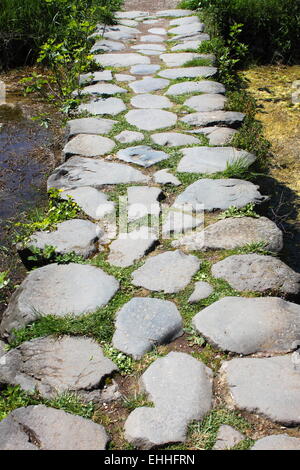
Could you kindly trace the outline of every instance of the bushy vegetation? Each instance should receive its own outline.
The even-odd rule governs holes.
[[[298,61],[300,57],[300,51],[299,47],[300,37],[300,0],[254,0],[184,0],[181,5],[186,8],[199,9],[204,13],[206,23],[208,23],[211,29],[226,40],[230,37],[231,27],[235,24],[243,24],[240,40],[248,46],[248,60],[253,60],[262,63],[278,62],[285,63],[294,63]]]
[[[0,5],[0,68],[31,63],[36,60],[43,45],[50,40],[54,44],[62,44],[68,52],[83,47],[91,28],[98,22],[112,23],[114,19],[114,11],[120,8],[122,0],[1,0]]]

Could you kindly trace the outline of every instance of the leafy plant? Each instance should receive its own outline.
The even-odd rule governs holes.
[[[84,263],[85,259],[81,256],[75,253],[74,251],[69,253],[59,254],[56,253],[56,247],[49,245],[47,245],[42,249],[32,246],[27,247],[32,254],[27,257],[28,260],[37,264],[48,262],[49,263],[65,264],[72,263]]]
[[[9,285],[10,281],[10,280],[8,276],[8,271],[3,271],[5,272],[0,272],[0,289],[3,289]]]
[[[103,347],[105,355],[111,359],[118,367],[122,375],[126,375],[132,373],[133,369],[134,362],[133,359],[121,352],[117,350],[112,346],[108,344],[104,344],[104,347]]]
[[[223,219],[231,217],[249,217],[258,218],[261,216],[254,211],[255,204],[253,203],[248,203],[247,205],[242,208],[238,208],[234,206],[231,206],[226,210],[218,217],[221,219]]]
[[[154,404],[148,398],[146,394],[142,393],[138,394],[139,393],[136,393],[132,396],[127,396],[123,395],[123,406],[130,411],[132,411],[137,408],[140,407],[154,407]]]

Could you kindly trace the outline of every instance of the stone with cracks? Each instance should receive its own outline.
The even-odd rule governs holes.
[[[102,40],[96,41],[92,48],[90,52],[93,54],[101,51],[106,52],[116,52],[121,51],[125,49],[125,45],[121,42],[104,39]]]
[[[150,64],[150,59],[137,53],[122,53],[120,54],[114,53],[112,54],[108,54],[94,55],[94,59],[97,64],[107,67],[127,67],[139,64]]]
[[[13,329],[19,329],[45,315],[50,315],[61,317],[69,314],[76,316],[88,313],[93,312],[98,308],[107,304],[117,291],[119,287],[119,283],[114,277],[107,274],[101,269],[94,266],[74,263],[63,265],[51,264],[30,272],[14,293],[4,314],[0,327],[0,335],[7,338]]]
[[[214,57],[214,56],[206,54],[188,53],[168,53],[166,54],[161,54],[160,59],[169,67],[177,67],[182,66],[187,62],[193,59],[207,58],[208,59],[213,61]]]
[[[80,119],[76,119],[68,121],[66,126],[67,132],[69,137],[80,134],[95,134],[93,135],[102,134],[108,134],[112,129],[114,125],[117,121],[112,120],[108,119],[98,118],[82,118]]]
[[[109,439],[103,426],[99,425],[88,419],[68,413],[60,409],[49,408],[44,405],[36,405],[16,409],[0,422],[0,450],[74,450],[78,451],[83,450],[105,450],[107,444]]]
[[[157,72],[160,68],[160,66],[158,65],[152,64],[146,65],[140,64],[142,65],[136,65],[132,67],[131,66],[130,72],[135,75],[149,75]]]
[[[195,12],[191,10],[181,9],[172,9],[168,10],[164,10],[156,12],[156,16],[159,17],[172,17],[176,18],[189,16],[194,14]]]
[[[75,201],[83,212],[88,216],[95,220],[99,220],[110,214],[114,213],[115,209],[115,205],[113,201],[108,201],[108,197],[106,193],[100,191],[92,187],[85,186],[74,189],[66,190],[60,192],[60,197],[67,200],[69,196]]]
[[[119,98],[95,98],[86,103],[80,104],[78,108],[78,112],[87,112],[94,115],[110,115],[114,116],[119,114],[127,109],[123,101]]]
[[[193,23],[183,24],[172,28],[168,30],[169,34],[176,35],[180,35],[193,34],[199,32],[203,32],[204,26],[204,24],[199,22]]]
[[[146,94],[140,94],[136,96],[134,96],[131,100],[131,105],[137,108],[148,109],[158,109],[169,108],[173,106],[171,102],[167,97],[158,95]]]
[[[81,95],[113,95],[121,93],[125,93],[129,92],[125,89],[116,85],[107,83],[95,83],[97,84],[87,86],[80,90]]]
[[[195,283],[194,290],[190,297],[189,296],[188,302],[193,304],[194,303],[199,302],[199,301],[208,297],[212,294],[214,290],[212,286],[209,283],[201,281],[199,281]]]
[[[109,264],[120,267],[127,267],[131,265],[154,249],[158,242],[158,237],[147,227],[143,227],[128,233],[121,233],[117,239],[110,244],[110,252],[108,258]]]
[[[183,334],[183,326],[182,319],[174,303],[164,300],[152,298],[133,298],[123,306],[116,316],[115,331],[112,342],[115,348],[131,356],[135,359],[139,359],[145,354],[160,344],[165,344],[174,340]]]
[[[177,168],[177,172],[192,173],[203,173],[210,174],[225,171],[228,166],[239,162],[244,169],[248,167],[257,159],[254,155],[244,150],[238,150],[232,147],[209,147],[203,146],[199,147],[185,148],[180,150],[184,156],[180,161]]]
[[[168,80],[149,77],[130,83],[130,88],[136,93],[148,93],[166,88],[169,84]]]
[[[55,230],[51,231],[41,231],[33,233],[30,237],[25,246],[25,249],[31,251],[32,247],[36,249],[44,250],[48,246],[55,247],[55,254],[64,254],[73,252],[87,259],[98,251],[97,243],[103,235],[103,233],[99,226],[87,220],[73,219],[58,223]]]
[[[81,155],[87,157],[97,157],[111,152],[115,146],[115,142],[108,138],[97,135],[87,134],[78,134],[69,141],[65,146],[63,152],[65,159],[67,159],[73,155]]]
[[[80,85],[89,84],[102,81],[110,81],[113,79],[111,70],[102,70],[104,71],[100,71],[90,72],[85,74],[81,74],[79,77],[79,83]]]
[[[159,447],[165,444],[185,441],[188,424],[194,420],[200,421],[210,410],[212,405],[212,372],[208,367],[188,354],[177,352],[171,352],[167,356],[157,359],[146,371],[141,378],[141,387],[148,394],[150,399],[155,404],[154,408],[146,407],[136,408],[129,416],[125,424],[125,438],[136,447],[143,449],[150,449],[154,447]]]
[[[239,291],[255,291],[264,292],[271,290],[285,294],[298,294],[300,289],[300,274],[294,271],[282,261],[271,256],[255,254],[246,254],[242,255],[236,255],[230,256],[212,266],[212,275],[217,278],[225,279],[233,288]]]
[[[193,325],[198,332],[219,349],[245,355],[259,353],[266,353],[270,354],[291,352],[300,338],[300,306],[276,297],[247,298],[241,297],[224,297],[198,313],[193,320]]]
[[[191,280],[192,276],[197,272],[201,264],[199,259],[192,255],[187,255],[178,250],[175,251],[168,251],[152,257],[147,260],[144,265],[132,273],[132,284],[136,286],[140,286],[153,291],[162,291],[165,293],[174,293],[179,292],[187,286]]]
[[[165,128],[170,127],[175,125],[177,121],[177,114],[173,113],[167,111],[155,109],[140,109],[138,110],[132,110],[127,113],[125,117],[128,123],[133,125],[142,130],[146,130],[151,131]]]
[[[180,186],[182,184],[180,180],[175,176],[168,172],[168,169],[163,169],[158,171],[153,174],[153,179],[155,183],[162,184],[171,184],[176,186]]]
[[[56,168],[48,180],[48,189],[53,188],[66,190],[67,189],[75,189],[84,186],[90,186],[95,188],[99,188],[105,185],[109,185],[148,182],[149,177],[137,170],[127,165],[99,160],[94,160],[89,158],[79,157],[72,157],[62,165]]]
[[[186,106],[197,111],[202,112],[221,110],[224,109],[224,106],[227,100],[225,97],[220,94],[204,94],[202,95],[194,96],[188,99],[184,102],[184,106]]]
[[[228,389],[228,395],[226,399],[230,406],[239,409],[252,413],[259,414],[273,421],[281,424],[285,426],[299,426],[300,420],[300,369],[299,364],[293,360],[293,355],[286,355],[268,358],[238,358],[224,362],[220,370],[220,377],[221,381]]]
[[[180,119],[184,123],[195,126],[200,126],[204,127],[207,126],[222,125],[226,125],[231,127],[236,128],[240,127],[245,117],[245,114],[239,112],[227,111],[211,111],[207,112],[198,112],[190,114]]]
[[[228,450],[230,449],[246,438],[246,436],[231,426],[227,425],[221,425],[218,432],[217,437],[217,439],[213,447],[213,450]]]
[[[176,132],[164,132],[166,133],[161,133],[153,134],[151,137],[154,143],[158,144],[158,145],[171,147],[176,146],[199,144],[199,139],[189,135]]]
[[[255,445],[250,449],[253,450],[300,450],[300,438],[292,437],[287,434],[280,434],[278,435],[272,435],[264,437],[256,441]]]
[[[115,138],[115,139],[122,143],[131,143],[140,141],[144,140],[144,136],[142,133],[134,131],[125,131],[127,130],[123,131],[119,134],[113,137]]]
[[[147,215],[153,215],[158,216],[161,212],[159,201],[163,198],[163,194],[160,188],[155,187],[143,186],[132,186],[127,189],[128,207],[128,221],[136,220]]]
[[[208,141],[209,139],[209,144],[214,146],[223,145],[229,144],[232,140],[234,136],[237,132],[237,130],[228,128],[226,127],[217,128],[213,131],[207,135]]]
[[[193,205],[197,210],[197,206],[204,205],[204,210],[209,211],[220,210],[225,210],[232,206],[239,208],[243,207],[251,202],[257,204],[261,203],[269,198],[262,196],[258,190],[259,187],[247,181],[236,179],[207,179],[203,178],[188,186],[185,191],[178,196],[175,201],[177,203],[188,203]]]
[[[142,166],[147,168],[159,162],[169,158],[169,155],[162,151],[153,150],[150,146],[141,145],[141,146],[132,147],[128,147],[117,152],[117,157],[122,160],[131,163]]]
[[[221,93],[225,93],[225,86],[220,83],[213,81],[208,81],[202,80],[204,81],[195,81],[181,82],[170,86],[165,94],[168,95],[175,95],[175,96],[184,94],[189,93],[207,93],[212,94]]]
[[[199,66],[197,67],[187,67],[168,69],[163,70],[158,73],[159,76],[168,79],[187,78],[202,77],[206,78],[214,76],[217,72],[217,68],[208,66]]]
[[[44,398],[50,399],[65,392],[77,392],[81,390],[90,390],[98,388],[103,379],[119,368],[108,358],[104,356],[100,345],[90,338],[65,336],[58,338],[51,336],[47,336],[22,343],[20,346],[7,352],[0,360],[0,384],[5,385],[18,385],[24,390],[30,392],[36,391]]]

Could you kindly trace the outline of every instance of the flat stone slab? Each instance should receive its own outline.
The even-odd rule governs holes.
[[[214,76],[217,72],[217,68],[208,66],[199,66],[197,67],[188,67],[168,69],[163,70],[158,73],[159,76],[165,78],[169,79],[186,78],[203,77],[205,78]]]
[[[249,167],[256,159],[254,155],[244,150],[238,150],[232,147],[210,147],[202,146],[200,147],[185,148],[180,150],[184,156],[180,161],[177,168],[177,172],[210,174],[225,171],[228,165],[232,165],[236,162],[241,162],[245,168]]]
[[[151,34],[156,35],[166,35],[167,33],[167,31],[163,28],[151,28],[147,31]]]
[[[150,59],[142,55],[135,53],[123,53],[119,54],[116,53],[112,54],[108,54],[94,55],[94,59],[97,64],[107,67],[127,67],[139,64],[150,64]]]
[[[157,72],[159,69],[160,71],[160,66],[158,65],[152,64],[146,65],[140,64],[142,65],[136,65],[131,67],[130,72],[135,75],[150,75]]]
[[[95,98],[87,103],[82,103],[78,108],[78,112],[87,112],[94,115],[110,115],[114,116],[119,114],[127,109],[123,101],[119,98]]]
[[[169,67],[179,67],[183,65],[187,62],[193,59],[201,58],[204,56],[199,54],[193,53],[168,53],[166,54],[161,54],[160,59]]]
[[[198,16],[189,16],[185,17],[176,19],[170,21],[170,26],[174,26],[190,24],[195,23],[197,24],[200,23]]]
[[[146,371],[141,378],[141,386],[149,396],[154,403],[154,408],[146,407],[136,408],[129,416],[125,424],[125,438],[136,447],[143,449],[148,449],[170,443],[185,442],[188,424],[194,420],[201,420],[211,408],[212,396],[212,372],[205,365],[188,354],[177,352],[171,352],[167,356],[157,359]]]
[[[4,355],[6,354],[6,350],[5,348],[6,344],[2,341],[0,339],[0,358]]]
[[[103,218],[109,214],[114,213],[115,209],[115,205],[113,201],[108,201],[108,197],[105,193],[98,190],[92,187],[86,186],[87,187],[82,186],[75,189],[71,189],[60,192],[60,197],[64,199],[68,199],[69,195],[75,201],[83,212],[90,217],[95,220],[99,220]]]
[[[225,93],[225,86],[220,83],[213,81],[208,81],[202,80],[204,81],[193,81],[181,82],[170,86],[165,95],[174,95],[176,96],[181,95],[188,93],[208,93],[210,94]]]
[[[131,27],[119,24],[112,25],[102,24],[98,24],[97,27],[97,33],[106,36],[104,35],[108,32],[117,32],[126,33],[133,37],[134,37],[141,32],[136,28],[134,27]]]
[[[131,105],[137,108],[148,109],[158,109],[169,108],[173,106],[173,105],[170,100],[166,97],[158,95],[146,94],[142,94],[135,96],[131,99]]]
[[[223,145],[229,144],[232,140],[232,139],[237,132],[237,130],[224,127],[222,128],[218,128],[210,133],[208,135],[209,144],[214,146]]]
[[[198,258],[192,255],[187,255],[178,250],[175,251],[169,251],[152,257],[147,260],[144,265],[132,273],[132,284],[136,286],[140,286],[153,291],[162,291],[165,293],[172,293],[179,292],[187,286],[191,280],[193,275],[197,272],[201,264]]]
[[[270,290],[278,291],[283,294],[298,294],[300,289],[300,274],[295,272],[288,266],[280,260],[271,256],[251,254],[245,255],[236,255],[230,256],[212,266],[212,273],[214,277],[224,279],[235,289],[239,291],[255,291],[264,292]]]
[[[89,158],[79,157],[72,157],[62,165],[56,168],[48,180],[48,189],[52,188],[63,189],[73,189],[84,186],[89,186],[97,188],[107,185],[147,182],[149,177],[128,165],[108,162],[100,160],[94,160]]]
[[[0,333],[3,337],[7,337],[11,333],[14,328],[21,328],[43,316],[48,315],[52,315],[62,317],[69,314],[77,316],[87,313],[93,312],[98,308],[107,304],[117,291],[119,287],[119,283],[114,277],[107,274],[99,268],[89,265],[71,263],[65,265],[51,264],[30,272],[14,293],[4,314],[0,327]]]
[[[103,37],[105,39],[119,42],[120,41],[129,41],[134,39],[137,35],[137,33],[131,33],[124,31],[108,31],[103,34],[98,32],[93,34],[92,37],[102,38]]]
[[[16,409],[0,422],[0,450],[77,450],[105,450],[107,444],[109,439],[103,426],[85,418],[64,412],[63,410],[51,408],[44,405],[36,405]]]
[[[158,216],[161,212],[159,201],[163,198],[163,194],[160,188],[155,187],[143,186],[132,186],[127,189],[128,209],[128,220],[136,220],[149,214]]]
[[[38,392],[43,398],[52,398],[65,392],[77,392],[81,390],[88,390],[99,388],[102,379],[119,369],[110,359],[105,357],[99,344],[89,338],[64,336],[59,338],[52,336],[47,336],[22,343],[18,348],[10,350],[0,361],[0,383],[7,385],[18,385],[24,390],[30,392]]]
[[[300,438],[292,437],[286,434],[275,435],[267,436],[256,441],[254,445],[250,450],[300,450]]]
[[[65,159],[67,159],[73,155],[81,155],[87,157],[98,157],[106,154],[111,152],[115,146],[115,142],[108,138],[97,135],[87,134],[78,134],[69,141],[65,146],[63,152]]]
[[[150,43],[160,43],[164,42],[164,38],[158,35],[154,35],[148,34],[150,35],[141,36],[140,39],[141,42]]]
[[[115,14],[116,18],[123,19],[136,19],[143,18],[149,16],[150,16],[149,12],[141,11],[137,11],[136,10],[132,11],[118,12]]]
[[[157,11],[156,14],[157,17],[172,17],[176,18],[189,16],[194,14],[195,12],[191,10],[181,9],[169,9],[171,10],[167,10]]]
[[[135,81],[135,77],[131,76],[133,75],[123,74],[115,74],[114,78],[115,78],[116,81],[121,82],[126,82]]]
[[[97,84],[87,86],[80,90],[81,95],[113,95],[121,93],[125,93],[129,92],[125,89],[116,85],[107,83],[95,83]]]
[[[124,161],[138,165],[147,168],[159,162],[169,158],[169,155],[162,151],[153,150],[150,146],[140,145],[142,146],[131,147],[125,148],[127,149],[122,149],[116,153],[118,158]]]
[[[115,325],[116,329],[112,341],[115,348],[131,356],[135,359],[139,359],[145,354],[158,345],[169,343],[183,334],[183,324],[182,319],[174,303],[164,300],[152,298],[133,298],[121,308],[121,310],[117,313]]]
[[[108,262],[112,265],[120,267],[127,267],[133,265],[138,260],[153,250],[158,243],[158,237],[147,227],[141,227],[140,229],[127,233],[121,233],[117,239],[110,244],[110,252],[108,258]]]
[[[108,134],[112,129],[114,125],[118,121],[108,119],[98,118],[82,118],[80,119],[76,119],[68,121],[66,126],[67,132],[70,137],[75,135],[82,134],[95,134],[93,135],[102,134]]]
[[[140,53],[144,55],[151,56],[159,56],[161,53],[161,51],[153,50],[141,49],[143,50],[139,50]]]
[[[71,219],[57,224],[57,229],[53,231],[42,231],[36,232],[31,236],[26,244],[26,248],[30,251],[31,247],[37,248],[43,250],[48,246],[54,246],[56,254],[64,254],[73,252],[87,259],[98,251],[97,243],[103,234],[99,226],[87,220],[75,219]]]
[[[166,88],[169,84],[169,80],[154,78],[148,77],[129,84],[130,88],[136,93],[147,93],[159,90]]]
[[[228,425],[221,425],[218,432],[217,437],[217,439],[214,446],[213,445],[213,450],[228,450],[230,449],[246,438],[246,436],[234,428]]]
[[[198,332],[219,349],[245,355],[259,353],[278,353],[289,352],[294,349],[294,345],[300,337],[300,306],[276,297],[247,298],[241,297],[224,297],[198,313],[193,319],[193,325]]]
[[[146,130],[151,131],[165,128],[170,127],[175,125],[177,121],[177,115],[173,113],[167,111],[155,109],[141,109],[139,110],[132,110],[127,113],[125,117],[128,123],[133,125],[142,130]]]
[[[168,42],[182,42],[193,41],[198,40],[202,42],[205,41],[210,40],[210,38],[209,34],[205,33],[196,32],[192,33],[189,33],[177,35],[172,36],[171,39],[168,39]]]
[[[193,205],[189,204],[179,204],[175,203],[170,207],[168,211],[165,215],[163,224],[162,229],[162,233],[165,238],[171,238],[172,235],[180,236],[178,234],[182,234],[188,232],[196,227],[203,226],[204,222],[203,212],[193,211]]]
[[[127,130],[121,132],[121,133],[114,137],[116,140],[122,143],[131,143],[140,141],[144,140],[144,136],[142,133],[133,131],[125,131]]]
[[[113,79],[111,70],[102,70],[104,71],[100,71],[90,72],[85,74],[81,74],[79,77],[79,84],[81,85],[85,84],[89,84],[102,81],[110,81]]]
[[[203,126],[226,125],[235,128],[240,127],[245,117],[244,113],[229,111],[210,111],[208,112],[198,112],[190,114],[180,119],[181,121],[194,126]]]
[[[102,40],[96,41],[92,48],[91,49],[91,54],[102,51],[103,52],[116,52],[121,51],[125,49],[125,45],[121,42],[104,39]]]
[[[176,35],[181,35],[192,34],[200,32],[203,32],[204,26],[204,24],[196,22],[185,24],[184,24],[171,28],[168,30],[169,34]]]
[[[135,27],[139,25],[138,21],[127,19],[123,19],[120,21],[117,22],[119,23],[117,24],[131,27]]]
[[[221,210],[225,210],[232,206],[239,208],[243,207],[251,202],[257,204],[261,203],[267,199],[267,197],[261,195],[258,189],[259,187],[247,181],[236,179],[207,179],[203,178],[188,186],[185,191],[176,198],[176,203],[189,203],[196,207],[199,205],[203,204],[206,211]]]
[[[153,174],[153,179],[155,183],[162,184],[171,184],[176,186],[180,186],[182,184],[180,180],[175,176],[168,172],[168,169],[163,169],[158,171]]]
[[[298,426],[300,421],[300,369],[299,364],[293,363],[293,355],[286,355],[268,358],[238,358],[224,362],[220,370],[220,376],[223,383],[229,388],[227,400],[230,402],[231,406],[248,412],[262,415],[275,422],[288,426]]]
[[[181,43],[178,44],[170,48],[172,52],[183,51],[187,51],[189,50],[196,51],[200,48],[199,47],[203,41],[199,40],[186,40],[185,42]]]
[[[135,49],[140,51],[147,50],[155,51],[159,51],[161,52],[166,50],[166,48],[164,45],[155,43],[156,44],[146,43],[140,43],[142,44],[137,44],[133,46],[130,47],[133,49]]]
[[[160,133],[154,134],[150,137],[153,141],[153,142],[159,145],[171,147],[178,146],[188,145],[199,144],[199,139],[189,135],[175,132],[166,132],[164,133]]]
[[[224,106],[227,100],[225,97],[220,94],[204,94],[188,98],[184,103],[185,106],[189,107],[194,110],[201,112],[213,111],[220,110],[224,109]]]
[[[187,301],[192,304],[199,302],[199,301],[208,297],[212,294],[214,290],[212,286],[209,283],[201,281],[199,281],[195,283],[195,287],[193,292]]]

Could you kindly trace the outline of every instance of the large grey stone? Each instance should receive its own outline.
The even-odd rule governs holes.
[[[162,184],[171,184],[176,186],[180,186],[182,184],[180,180],[175,176],[168,172],[168,169],[163,169],[158,171],[153,174],[153,179],[155,183]]]
[[[132,273],[133,285],[140,286],[153,291],[162,291],[165,293],[173,293],[178,292],[186,287],[190,282],[192,277],[198,270],[200,266],[200,260],[196,257],[191,255],[187,255],[178,250],[176,251],[168,251],[152,257],[147,260],[143,266]]]
[[[270,251],[277,252],[283,248],[283,236],[281,231],[274,222],[264,217],[253,218],[251,217],[238,217],[236,218],[226,218],[208,226],[202,232],[196,231],[186,235],[181,239],[174,241],[172,245],[178,248],[182,246],[191,251],[199,250],[222,249],[235,249],[253,243],[265,243],[265,248]]]
[[[139,22],[134,20],[128,19],[120,19],[122,20],[118,21],[118,24],[121,25],[127,26],[134,27],[138,26]]]
[[[140,94],[136,96],[134,96],[131,100],[131,105],[137,108],[148,109],[158,109],[169,108],[173,106],[173,105],[170,100],[166,97],[158,95],[148,94]]]
[[[195,287],[193,292],[189,298],[188,301],[190,303],[195,303],[210,296],[213,292],[214,290],[212,286],[209,283],[201,281],[199,281],[195,283]]]
[[[60,197],[67,200],[69,196],[75,201],[83,212],[88,216],[95,220],[99,220],[115,211],[115,204],[108,200],[108,196],[104,193],[92,187],[87,186],[85,187],[77,187],[79,188],[67,190],[60,192]]]
[[[274,257],[270,256],[254,254],[245,254],[243,255],[236,255],[230,256],[212,266],[212,273],[214,277],[224,279],[235,289],[239,291],[256,291],[263,292],[271,290],[285,294],[295,294],[299,293],[300,287],[300,274],[295,272],[288,266],[280,260]]]
[[[64,155],[66,159],[73,155],[81,155],[87,157],[96,157],[110,153],[115,146],[115,142],[108,138],[97,135],[87,134],[78,134],[69,141],[65,146],[63,150]]]
[[[151,56],[159,56],[161,53],[161,51],[155,50],[150,50],[152,49],[146,50],[148,49],[142,49],[144,50],[139,50],[140,53],[144,55]]]
[[[126,143],[127,144],[144,140],[144,136],[142,133],[133,131],[125,131],[127,130],[121,132],[121,133],[114,137],[117,140],[122,143]]]
[[[141,378],[141,386],[149,395],[155,406],[154,408],[146,407],[136,408],[130,415],[125,424],[125,438],[136,447],[143,449],[148,449],[170,443],[185,442],[188,424],[194,420],[201,420],[211,408],[212,396],[212,371],[201,362],[185,353],[171,352],[167,356],[157,359],[146,371]]]
[[[98,251],[97,244],[103,233],[98,225],[86,220],[77,219],[73,219],[62,222],[58,224],[56,230],[50,231],[40,231],[33,234],[26,243],[26,247],[30,252],[31,247],[37,248],[43,250],[48,246],[54,246],[56,254],[64,254],[73,252],[85,258],[90,257]]]
[[[101,34],[102,35],[106,36],[104,35],[108,32],[117,32],[126,33],[133,37],[134,37],[141,32],[136,28],[124,25],[118,24],[113,25],[101,24],[103,25],[98,24],[97,27],[96,32]]]
[[[147,182],[150,178],[137,170],[127,165],[126,165],[81,157],[72,157],[65,163],[54,170],[54,171],[48,180],[48,189],[52,188],[63,189],[73,189],[84,186],[89,186],[99,188],[105,185],[124,184],[142,182]]]
[[[189,135],[176,132],[164,132],[166,133],[161,133],[153,134],[151,137],[154,143],[158,144],[158,145],[171,147],[176,146],[199,144],[199,139]]]
[[[105,39],[101,39],[103,40],[96,41],[92,48],[91,49],[91,54],[102,51],[105,52],[117,52],[125,49],[125,45],[122,42],[109,40]]]
[[[0,339],[0,358],[4,355],[6,354],[6,348],[5,350],[6,344],[2,341]]]
[[[19,347],[10,351],[0,359],[0,383],[7,385],[19,385],[23,390],[31,392],[37,391],[43,398],[52,398],[57,395],[66,392],[76,392],[80,390],[91,390],[99,387],[102,379],[119,368],[109,359],[105,357],[99,344],[89,338],[64,336],[59,338],[49,336],[22,343]]]
[[[272,435],[264,437],[256,441],[255,445],[250,449],[253,450],[300,450],[300,438],[292,437],[286,434],[280,434],[278,435]]]
[[[82,103],[78,108],[78,112],[87,112],[94,115],[111,115],[115,116],[126,110],[126,107],[123,101],[119,98],[95,98],[86,103]]]
[[[127,82],[134,81],[137,79],[131,75],[125,74],[115,74],[114,78],[115,78],[116,81],[121,82]]]
[[[110,244],[110,252],[108,258],[109,263],[115,266],[124,267],[130,266],[147,254],[158,244],[158,237],[147,227],[143,227],[128,233],[121,233],[117,239]]]
[[[71,264],[61,265],[53,264],[31,271],[14,293],[4,314],[0,327],[0,333],[3,337],[7,337],[11,333],[14,328],[18,329],[36,320],[42,316],[48,315],[52,315],[60,317],[70,314],[76,316],[94,311],[98,308],[106,305],[117,291],[119,287],[119,283],[114,277],[107,274],[99,268],[89,265],[70,263]]]
[[[153,150],[150,146],[140,145],[142,146],[130,147],[121,150],[117,152],[117,157],[122,160],[131,163],[142,166],[146,168],[151,166],[159,162],[169,158],[169,155],[162,151]]]
[[[118,12],[115,14],[116,18],[121,19],[134,19],[143,18],[149,16],[150,16],[149,12],[143,11],[138,11],[134,10],[132,11]]]
[[[136,81],[132,83],[129,85],[132,90],[136,93],[147,93],[159,90],[164,88],[168,86],[169,82],[168,80],[149,77],[148,77],[141,80]]]
[[[160,188],[155,187],[141,186],[132,186],[127,189],[128,205],[128,220],[136,220],[149,214],[152,215],[158,216],[160,212],[160,206],[159,201],[163,198],[163,194]]]
[[[209,34],[205,33],[195,32],[193,33],[188,33],[179,35],[175,35],[170,38],[172,39],[168,39],[168,41],[173,42],[179,42],[196,41],[201,41],[201,42],[209,40],[210,38]]]
[[[131,67],[130,72],[135,75],[149,75],[153,73],[156,73],[160,68],[160,66],[159,65],[151,64],[147,65],[140,64],[142,65],[136,65]]]
[[[55,450],[74,450],[78,451],[83,450],[105,450],[107,444],[109,439],[103,426],[85,418],[64,412],[63,410],[46,407],[45,405],[36,405],[16,409],[3,420],[0,422],[0,450]]]
[[[221,380],[228,389],[228,395],[225,399],[231,406],[251,413],[260,414],[274,421],[282,424],[286,426],[298,426],[300,422],[300,370],[299,363],[293,361],[293,355],[286,355],[268,358],[238,358],[224,362],[220,370]]]
[[[172,52],[183,51],[198,51],[200,44],[201,46],[202,41],[200,40],[185,40],[187,41],[178,44],[170,48]]]
[[[177,26],[189,24],[196,23],[196,24],[200,23],[198,16],[189,16],[185,17],[176,19],[170,21],[170,26]]]
[[[149,50],[154,51],[158,51],[162,52],[166,50],[166,47],[161,44],[156,44],[158,43],[153,44],[149,43],[140,43],[142,44],[137,44],[133,46],[130,47],[133,49],[135,49],[140,51]]]
[[[208,134],[207,139],[208,137],[209,144],[214,146],[223,145],[229,144],[232,140],[234,136],[238,131],[237,130],[225,127],[220,127],[222,128],[216,128],[215,130]]]
[[[152,298],[133,298],[121,308],[121,310],[117,313],[115,326],[116,330],[113,337],[113,344],[115,348],[127,354],[131,355],[134,359],[138,359],[158,345],[167,343],[172,341],[183,334],[182,323],[182,319],[174,303],[164,300]]]
[[[158,27],[156,28],[151,28],[147,31],[151,34],[158,35],[166,35],[167,33],[167,32],[164,28]]]
[[[184,156],[180,161],[177,168],[177,172],[194,173],[202,173],[211,174],[224,171],[230,165],[232,165],[237,162],[247,169],[256,159],[254,155],[244,150],[238,150],[232,147],[207,147],[203,146],[198,147],[180,149]]]
[[[242,123],[245,117],[244,113],[229,111],[211,111],[207,112],[198,112],[190,114],[180,119],[184,123],[196,126],[203,126],[226,125],[235,128],[239,127]]]
[[[209,111],[222,110],[226,102],[226,98],[220,94],[204,94],[202,95],[195,96],[188,99],[184,102],[184,105],[190,108],[200,112],[205,112]]]
[[[194,14],[195,12],[191,10],[181,9],[168,9],[170,10],[165,10],[157,11],[156,14],[157,17],[171,17],[176,18],[189,16]]]
[[[160,43],[164,42],[164,38],[161,36],[157,35],[153,35],[149,34],[150,35],[141,36],[140,39],[141,42],[150,43]]]
[[[150,59],[142,55],[135,53],[122,53],[120,54],[115,53],[111,54],[94,55],[94,59],[97,64],[107,67],[107,66],[114,67],[127,67],[139,64],[150,64]]]
[[[195,81],[181,82],[170,86],[165,95],[182,95],[188,93],[207,93],[212,94],[221,93],[225,93],[225,86],[220,83],[213,81],[208,81],[202,80],[204,81]]]
[[[177,123],[177,114],[173,113],[164,110],[152,109],[140,109],[138,110],[132,110],[127,113],[125,117],[128,123],[133,125],[142,130],[147,130],[149,131],[161,129],[173,126]]]
[[[132,34],[125,31],[108,31],[103,34],[103,36],[98,32],[93,34],[92,37],[96,37],[97,39],[101,39],[102,37],[105,39],[110,40],[117,42],[122,41],[130,41],[135,38],[136,38],[137,34],[136,33]]]
[[[113,95],[121,93],[125,93],[129,92],[125,89],[116,85],[107,83],[95,83],[97,84],[87,86],[80,90],[81,95]]]
[[[194,22],[192,23],[184,24],[171,28],[168,30],[169,34],[176,35],[183,35],[200,32],[203,32],[204,26],[204,24],[199,22]]]
[[[246,438],[246,436],[242,434],[242,433],[232,427],[228,425],[221,425],[220,427],[217,435],[217,439],[214,446],[213,445],[213,450],[228,450],[230,449]]]
[[[188,53],[190,52],[186,53],[171,53],[161,54],[160,59],[169,67],[178,67],[182,66],[187,62],[193,59],[207,58],[211,60],[212,56],[194,53]]]
[[[98,71],[86,73],[79,76],[79,83],[80,85],[89,84],[102,81],[110,81],[113,79],[111,70],[104,70],[102,71]]]
[[[196,67],[187,67],[168,69],[163,70],[158,73],[158,75],[164,78],[170,79],[185,78],[203,77],[205,78],[213,76],[217,73],[217,68],[208,66],[198,66]]]
[[[260,352],[267,353],[281,353],[293,350],[295,342],[300,339],[300,306],[276,297],[247,298],[241,297],[225,297],[198,313],[193,320],[193,325],[199,333],[220,349],[246,355]]]
[[[117,121],[112,120],[108,119],[98,118],[83,118],[71,120],[67,122],[67,132],[69,136],[72,136],[80,134],[92,134],[96,135],[99,134],[108,134],[112,129],[114,125]]]
[[[177,197],[175,203],[189,203],[195,206],[203,204],[206,211],[221,210],[225,210],[232,206],[240,208],[251,202],[256,204],[261,203],[268,198],[260,194],[257,186],[250,182],[237,179],[200,179],[186,188],[186,190]]]

